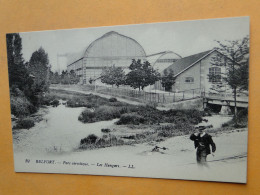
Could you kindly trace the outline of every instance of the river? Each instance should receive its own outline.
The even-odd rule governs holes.
[[[106,128],[114,123],[117,119],[112,120],[108,121],[103,121],[94,123],[84,124],[82,122],[78,121],[78,117],[85,108],[69,108],[62,104],[57,107],[53,107],[41,108],[43,109],[47,109],[47,114],[44,116],[42,121],[38,123],[32,128],[28,130],[24,129],[19,130],[15,131],[13,136],[14,144],[14,152],[38,153],[49,152],[70,152],[79,146],[80,140],[90,134],[94,134],[98,136],[102,136],[101,128]]]
[[[24,129],[19,130],[15,131],[13,136],[14,144],[14,152],[37,153],[50,153],[54,152],[56,153],[71,152],[78,147],[81,139],[88,136],[90,134],[94,134],[98,136],[102,136],[103,134],[101,131],[102,128],[107,128],[115,123],[118,119],[108,121],[104,121],[86,124],[83,123],[78,120],[78,117],[85,108],[82,107],[78,108],[69,108],[62,104],[57,107],[53,107],[41,108],[43,109],[47,109],[47,114],[43,115],[43,120],[35,125],[34,127],[28,130]],[[212,124],[214,128],[218,128],[224,123],[232,119],[230,116],[212,115],[214,116],[204,118],[208,120],[208,122],[203,122],[198,125],[210,125]]]
[[[46,112],[44,119],[29,130],[22,129],[14,131],[13,138],[15,171],[20,172],[37,172],[83,174],[106,175],[145,177],[166,178],[201,180],[240,182],[246,182],[247,152],[247,131],[224,132],[212,137],[217,146],[215,157],[209,156],[209,167],[202,171],[196,166],[194,145],[190,140],[188,135],[169,138],[165,142],[154,143],[160,147],[165,147],[169,149],[165,153],[151,152],[154,145],[147,143],[133,145],[126,145],[118,147],[109,147],[96,150],[74,151],[79,145],[81,139],[93,133],[98,136],[102,136],[101,128],[106,128],[113,124],[117,119],[88,124],[84,124],[78,121],[78,117],[85,108],[70,108],[60,104],[58,107],[51,107],[43,108]],[[232,118],[229,116],[214,115],[206,118],[209,121],[198,125],[212,125],[217,128]],[[102,164],[108,163],[120,166],[122,168],[113,168],[97,167],[97,163]],[[38,160],[51,160],[56,163],[52,165],[35,163]],[[67,164],[72,162],[89,164],[87,166],[70,166]],[[131,163],[136,169],[123,168],[128,167]]]

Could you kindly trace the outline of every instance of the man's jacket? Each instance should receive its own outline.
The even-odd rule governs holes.
[[[204,150],[205,148],[207,155],[211,153],[210,148],[210,144],[212,148],[212,152],[215,152],[216,150],[216,146],[212,139],[211,135],[210,135],[206,133],[207,134],[205,134],[201,137],[199,133],[197,136],[194,134],[193,133],[190,137],[190,139],[195,142],[194,143],[195,148],[198,148],[198,150]]]

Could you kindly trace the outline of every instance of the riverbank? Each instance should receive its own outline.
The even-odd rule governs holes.
[[[81,149],[94,149],[106,147],[110,147],[114,145],[124,145],[144,143],[148,143],[154,141],[159,143],[164,141],[171,137],[185,135],[193,133],[196,125],[213,126],[213,132],[221,128],[221,131],[229,130],[231,129],[221,127],[224,123],[229,122],[232,118],[228,116],[224,117],[217,115],[210,117],[211,114],[194,110],[182,111],[184,110],[175,110],[161,111],[149,106],[130,105],[126,103],[119,102],[116,98],[108,99],[91,94],[85,94],[63,90],[51,90],[50,94],[46,94],[46,100],[53,102],[58,99],[62,99],[61,105],[43,107],[37,115],[43,120],[42,117],[45,113],[44,121],[32,129],[30,132],[34,131],[38,131],[45,128],[41,128],[42,123],[49,123],[53,121],[49,128],[52,128],[54,123],[57,128],[64,128],[69,132],[68,126],[72,129],[78,128],[82,130],[92,128],[96,130],[89,130],[79,138],[73,148],[74,150]],[[54,145],[49,147],[48,151],[56,151],[58,147],[59,151],[63,151],[61,146]],[[65,127],[59,123],[63,123],[66,119],[70,124]],[[65,115],[66,112],[66,117],[62,120],[59,115]],[[99,128],[100,123],[108,124]],[[18,130],[13,133],[17,134]],[[76,112],[76,115],[71,114]],[[85,115],[82,113],[88,113]],[[41,121],[35,121],[38,123]]]
[[[68,107],[64,102],[56,107],[48,106],[44,108],[44,112],[42,120],[29,130],[25,129],[16,130],[13,136],[13,144],[15,163],[15,170],[18,172],[39,172],[108,175],[130,176],[137,177],[171,178],[180,179],[204,180],[237,182],[245,182],[246,174],[247,152],[247,129],[224,130],[212,132],[213,139],[217,146],[217,150],[214,157],[208,156],[209,166],[201,170],[196,164],[194,144],[189,138],[190,131],[172,131],[177,128],[172,123],[132,124],[117,125],[118,118],[110,120],[90,123],[83,123],[77,118],[87,107]],[[115,137],[124,141],[123,143],[116,146],[110,145],[104,145],[101,147],[93,147],[81,148],[81,140],[93,134],[99,138],[94,141],[111,138]],[[221,128],[223,123],[230,121],[233,118],[229,116],[211,115],[213,116],[204,116],[202,121],[196,125],[213,125],[213,130]],[[85,102],[87,97],[81,94],[78,99],[82,100],[80,104]],[[43,160],[51,160],[54,164],[35,163],[38,162],[46,162]],[[74,97],[74,94],[65,94],[68,96]],[[26,163],[26,159],[30,160],[30,164]]]
[[[114,147],[102,148],[98,150],[88,150],[73,152],[66,152],[60,153],[54,152],[36,153],[24,152],[15,152],[15,170],[18,172],[38,172],[61,173],[79,174],[102,175],[113,175],[139,177],[167,178],[176,179],[201,180],[229,182],[246,182],[247,150],[247,129],[242,129],[238,131],[223,132],[212,136],[217,148],[214,158],[211,154],[208,157],[208,167],[201,168],[196,164],[194,144],[189,140],[189,136],[179,136],[170,138],[163,142],[154,144],[146,143]],[[57,163],[53,165],[37,164],[33,163],[40,159],[52,159]],[[167,148],[164,152],[151,152],[155,145]],[[25,164],[25,159],[31,159],[31,165]],[[106,163],[110,165],[117,165],[118,167],[105,166]],[[86,166],[75,165],[75,163],[79,164],[86,163]],[[75,137],[75,133],[71,133],[71,137]],[[129,165],[134,167],[129,169]]]

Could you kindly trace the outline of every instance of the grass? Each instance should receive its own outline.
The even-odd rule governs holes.
[[[237,118],[233,117],[234,118],[230,121],[226,123],[222,124],[222,128],[224,128],[230,130],[230,129],[243,128],[247,127],[248,123],[248,109],[241,109],[238,111]]]
[[[124,145],[126,143],[123,140],[115,136],[110,134],[106,135],[102,136],[104,137],[99,137],[93,134],[91,134],[85,138],[81,139],[79,149],[91,149],[102,148],[114,146]]]
[[[84,123],[89,123],[101,121],[107,120],[111,120],[117,118],[118,118],[121,116],[120,109],[116,107],[108,106],[100,106],[95,110],[93,111],[88,109],[88,108],[83,111],[77,119]]]

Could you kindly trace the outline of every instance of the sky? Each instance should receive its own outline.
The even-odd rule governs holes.
[[[106,33],[111,31],[115,31],[121,34],[135,39],[144,49],[147,55],[164,51],[172,51],[184,57],[208,50],[218,46],[216,41],[234,40],[241,39],[249,34],[249,17],[238,17],[234,18],[213,19],[173,22],[154,23],[144,24],[101,27],[78,29],[57,30],[49,31],[25,32],[19,34],[22,36],[23,56],[26,61],[29,61],[32,53],[41,47],[48,53],[50,63],[53,71],[56,71],[66,69],[66,57],[61,57],[57,58],[57,55],[82,52],[89,45],[94,41]]]

